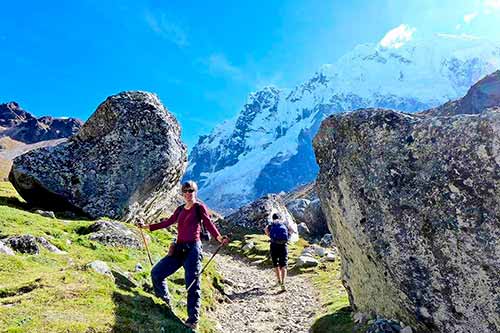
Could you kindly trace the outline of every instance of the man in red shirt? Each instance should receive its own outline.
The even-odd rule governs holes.
[[[206,206],[202,203],[197,201],[196,197],[197,185],[194,181],[188,181],[182,184],[182,192],[185,204],[177,208],[173,214],[167,219],[162,219],[159,223],[141,227],[146,228],[152,231],[168,227],[173,224],[177,223],[178,227],[178,234],[173,253],[168,255],[159,261],[153,268],[151,273],[154,290],[156,295],[161,298],[170,306],[170,298],[166,278],[174,273],[182,266],[184,267],[186,288],[196,279],[194,283],[188,291],[187,304],[188,319],[186,321],[187,326],[195,329],[198,323],[201,304],[201,292],[199,275],[201,270],[202,250],[200,236],[201,222],[214,238],[222,244],[227,244],[229,241],[227,237],[221,235],[216,227],[211,220]]]

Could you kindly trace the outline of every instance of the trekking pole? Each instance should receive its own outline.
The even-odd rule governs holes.
[[[142,228],[139,228],[141,236],[143,240],[144,244],[151,266],[153,266],[153,262],[152,259],[147,243],[146,239],[142,230]]]
[[[215,256],[219,251],[225,244],[223,243],[221,243],[213,254],[204,266],[200,272],[191,283],[186,290],[187,293],[194,284],[199,277],[201,277],[202,274],[206,268],[213,259]]]
[[[150,264],[153,266],[153,262],[152,259],[151,254],[148,247],[147,242],[145,237],[141,226],[139,226],[139,230],[141,235],[142,241],[143,239],[144,246],[146,250]],[[138,214],[138,216],[136,217],[141,225],[144,225],[144,219],[142,214]]]

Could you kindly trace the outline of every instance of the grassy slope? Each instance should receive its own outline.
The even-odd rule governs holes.
[[[144,290],[151,290],[150,265],[144,251],[109,247],[90,241],[86,235],[78,235],[77,230],[82,227],[90,225],[94,221],[49,219],[29,212],[26,204],[22,201],[9,183],[0,183],[0,237],[22,234],[44,237],[67,254],[58,256],[43,249],[39,255],[18,254],[14,256],[0,255],[0,331],[7,332],[187,332],[176,317],[169,313],[160,300]],[[213,286],[219,279],[215,271],[210,269],[203,277],[203,309],[200,332],[213,332],[214,325],[207,317],[206,308],[214,306],[216,299],[216,292]],[[132,286],[118,278],[116,283],[110,278],[86,269],[86,264],[95,260],[103,260],[113,269],[130,273],[138,286]],[[174,312],[183,319],[185,318],[185,288],[183,284],[183,269],[168,279],[174,303]],[[163,230],[150,234],[151,239],[150,246],[154,261],[163,256],[172,236]],[[137,262],[146,269],[142,272],[133,272]]]
[[[323,311],[317,315],[316,321],[311,329],[311,333],[343,333],[362,332],[366,331],[366,327],[357,327],[352,320],[351,315],[352,313],[350,308],[347,294],[341,282],[340,263],[339,259],[334,262],[323,262],[317,268],[303,269],[294,268],[295,263],[302,250],[309,245],[305,240],[301,239],[296,243],[289,245],[289,265],[291,274],[306,274],[310,279],[319,292]],[[266,267],[271,267],[271,263],[269,255],[269,244],[267,236],[254,234],[250,235],[236,235],[234,240],[229,246],[229,251],[241,255]],[[247,251],[243,251],[242,247],[246,241],[252,241],[255,245],[254,249]]]

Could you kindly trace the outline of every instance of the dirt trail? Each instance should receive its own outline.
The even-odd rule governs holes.
[[[219,323],[218,328],[220,332],[230,333],[251,332],[308,332],[314,321],[315,314],[319,312],[320,304],[317,293],[308,279],[302,275],[289,276],[286,281],[287,291],[282,293],[276,283],[276,278],[272,269],[263,269],[250,264],[244,259],[237,258],[226,254],[218,254],[215,259],[218,270],[228,280],[226,284],[231,286],[226,291],[233,303],[226,302],[220,305],[210,316]]]

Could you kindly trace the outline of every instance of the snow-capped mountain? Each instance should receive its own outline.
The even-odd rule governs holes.
[[[330,114],[369,107],[389,108],[409,112],[425,110],[463,96],[472,85],[484,76],[500,68],[500,43],[463,36],[438,35],[431,40],[415,40],[393,46],[379,43],[360,45],[333,64],[324,66],[309,80],[291,90],[268,87],[252,94],[235,119],[225,122],[214,129],[210,135],[201,137],[190,154],[188,169],[184,178],[197,180],[200,188],[199,195],[210,206],[223,212],[228,212],[264,194],[286,191],[315,179],[318,169],[316,164],[311,142],[322,120]]]

